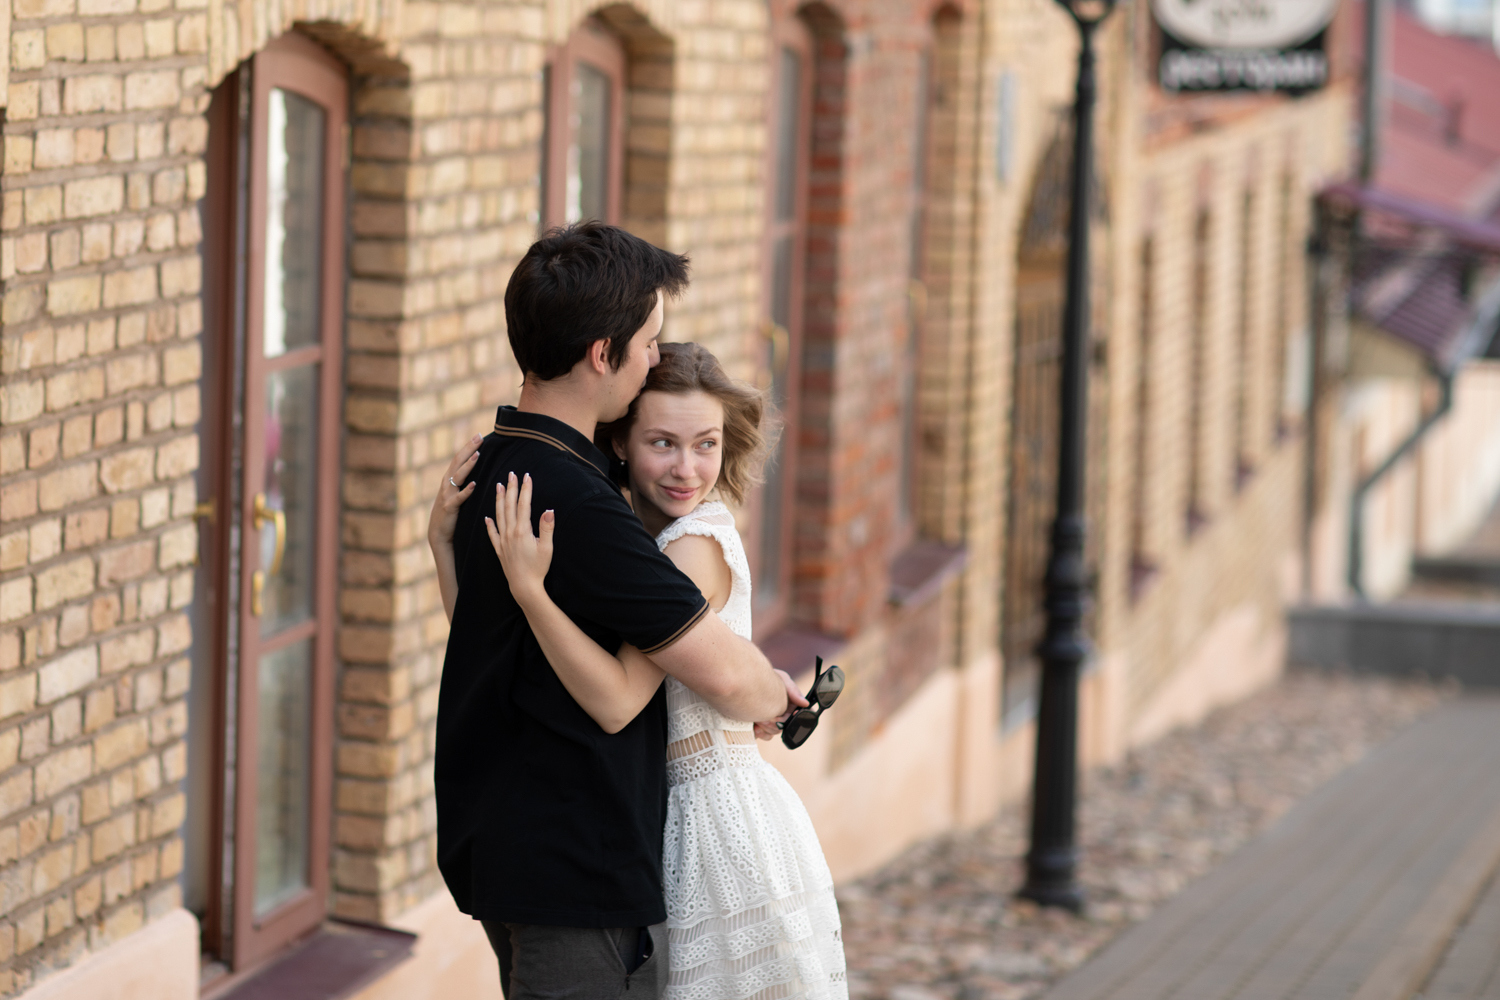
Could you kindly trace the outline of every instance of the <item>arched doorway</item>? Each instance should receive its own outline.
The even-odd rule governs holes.
[[[205,307],[199,577],[195,610],[202,642],[195,646],[189,788],[184,901],[202,920],[206,958],[238,971],[257,964],[320,924],[329,909],[333,735],[345,240],[344,130],[348,106],[348,69],[332,54],[305,36],[290,32],[270,43],[215,89],[209,111],[208,192],[205,205]]]
[[[1004,663],[1002,719],[1007,729],[1034,716],[1041,668],[1035,652],[1046,627],[1043,584],[1056,505],[1059,436],[1062,342],[1072,141],[1071,122],[1061,122],[1036,174],[1018,247],[1010,415],[1006,460],[1008,465],[1006,543],[1003,561],[1000,644]],[[1095,340],[1090,387],[1087,500],[1090,530],[1085,549],[1091,574],[1097,565],[1106,455],[1103,449],[1107,386],[1101,369],[1104,353]],[[1095,177],[1095,226],[1103,219],[1102,196]]]

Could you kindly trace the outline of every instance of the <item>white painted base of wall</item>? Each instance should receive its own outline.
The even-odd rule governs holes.
[[[958,673],[941,669],[925,682],[855,755],[834,773],[828,775],[828,753],[833,740],[815,737],[793,753],[776,740],[761,744],[763,756],[782,772],[806,804],[836,883],[854,878],[879,866],[913,843],[953,828],[957,802],[954,782],[959,694]]]
[[[47,977],[15,1000],[197,1000],[199,993],[199,922],[186,910],[178,909],[75,965]],[[479,922],[460,912],[446,890],[395,919],[391,925],[418,934],[412,957],[353,996],[350,1000],[501,1000],[497,962]]]
[[[845,766],[829,775],[830,739],[814,739],[794,753],[775,741],[761,744],[763,755],[784,773],[807,805],[837,882],[865,875],[923,839],[990,819],[1002,805],[1024,801],[1030,785],[1034,728],[1028,724],[1002,736],[997,725],[1000,664],[989,657],[963,671],[943,670],[933,675]],[[1280,621],[1265,621],[1258,608],[1247,603],[1222,615],[1200,640],[1189,659],[1133,720],[1125,704],[1127,662],[1107,655],[1083,680],[1081,695],[1081,747],[1084,766],[1113,761],[1124,752],[1246,696],[1276,680],[1284,660],[1285,630]],[[178,910],[73,967],[51,976],[22,996],[22,1000],[195,1000],[198,992],[198,924],[188,912]],[[480,923],[459,911],[445,890],[392,921],[393,926],[418,934],[412,957],[350,1000],[501,1000],[496,961]]]
[[[199,993],[199,927],[197,918],[180,907],[74,965],[47,977],[16,1000],[196,1000]]]
[[[851,759],[830,775],[828,753],[833,741],[819,734],[794,753],[775,741],[761,744],[763,756],[783,773],[806,804],[837,883],[869,873],[922,839],[988,821],[1004,806],[1025,802],[1031,786],[1035,730],[1030,723],[1003,735],[998,728],[1000,663],[990,656],[961,671],[943,670],[930,677]],[[1286,629],[1281,618],[1268,621],[1256,605],[1246,603],[1223,613],[1200,639],[1182,666],[1133,718],[1128,705],[1129,664],[1123,655],[1106,655],[1082,680],[1080,694],[1080,766],[1116,763],[1128,750],[1185,726],[1274,682],[1284,665]]]
[[[480,923],[459,910],[448,891],[444,890],[391,921],[391,926],[418,934],[412,957],[349,999],[356,1000],[445,1000],[452,997],[467,1000],[501,1000],[498,963]]]
[[[1274,682],[1280,676],[1285,660],[1286,627],[1284,620],[1265,622],[1257,606],[1245,603],[1221,615],[1196,645],[1184,665],[1164,684],[1130,726],[1128,738],[1131,747],[1147,744],[1174,729],[1196,723],[1216,709],[1235,702]]]

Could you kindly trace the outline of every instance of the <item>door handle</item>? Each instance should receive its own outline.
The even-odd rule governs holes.
[[[786,327],[767,319],[763,324],[762,331],[769,344],[771,357],[770,367],[774,375],[784,375],[788,368],[790,357],[790,335]]]
[[[268,519],[274,523],[276,537],[273,558],[268,574],[275,577],[280,571],[285,553],[286,539],[286,523],[285,512],[268,508],[265,494],[262,492],[255,495],[253,505],[253,522],[256,529],[260,530]]]

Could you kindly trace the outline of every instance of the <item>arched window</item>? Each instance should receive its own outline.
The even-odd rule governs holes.
[[[899,412],[897,507],[898,542],[905,545],[915,533],[915,515],[917,500],[919,429],[919,380],[922,329],[926,319],[928,300],[926,268],[929,139],[933,65],[931,45],[924,45],[919,54],[911,116],[911,155],[908,230],[909,277],[908,318],[897,383]]]
[[[543,134],[541,220],[543,228],[591,218],[615,224],[620,222],[624,158],[625,78],[626,55],[618,38],[596,18],[586,19],[563,44],[554,50],[544,70],[545,125]]]
[[[1140,251],[1138,312],[1132,425],[1130,531],[1131,558],[1129,587],[1132,601],[1139,596],[1156,573],[1150,526],[1151,474],[1153,457],[1151,423],[1155,402],[1153,398],[1153,370],[1156,324],[1155,284],[1157,277],[1155,240],[1149,234],[1143,241]]]
[[[1191,320],[1189,351],[1189,383],[1187,495],[1185,509],[1186,534],[1192,536],[1208,522],[1208,496],[1205,452],[1207,445],[1205,430],[1207,407],[1205,380],[1208,373],[1209,332],[1207,326],[1209,321],[1210,243],[1211,216],[1207,207],[1200,207],[1195,220],[1192,239]]]
[[[1256,444],[1252,414],[1254,408],[1255,376],[1261,357],[1253,323],[1252,304],[1258,267],[1255,257],[1257,216],[1255,191],[1251,188],[1242,195],[1240,221],[1239,294],[1235,354],[1234,395],[1233,406],[1235,461],[1233,486],[1236,492],[1242,491],[1254,474]]]
[[[769,216],[767,228],[767,361],[771,376],[771,393],[786,427],[767,466],[761,497],[757,573],[758,625],[773,631],[785,618],[789,602],[797,440],[798,404],[804,311],[804,276],[806,265],[806,227],[814,65],[812,35],[800,18],[781,19],[774,30]]]

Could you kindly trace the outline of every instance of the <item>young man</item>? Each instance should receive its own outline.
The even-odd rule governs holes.
[[[661,553],[608,475],[608,460],[591,442],[596,424],[623,417],[656,360],[664,296],[678,294],[687,284],[687,258],[665,252],[615,227],[585,222],[544,236],[520,260],[506,292],[507,333],[524,378],[519,408],[503,407],[468,479],[477,486],[460,509],[453,546],[458,588],[440,693],[436,765],[440,870],[461,909],[482,921],[500,960],[502,985],[509,1000],[545,997],[616,998],[626,989],[645,1000],[662,992],[667,975],[660,861],[667,796],[665,769],[666,715],[664,690],[620,733],[606,735],[569,696],[545,658],[506,582],[482,523],[498,483],[510,473],[533,475],[533,511],[555,510],[556,542],[546,587],[556,602],[584,631],[611,652],[628,641],[732,718],[770,719],[786,711],[789,689],[755,647],[732,633],[710,609],[696,586]]]

